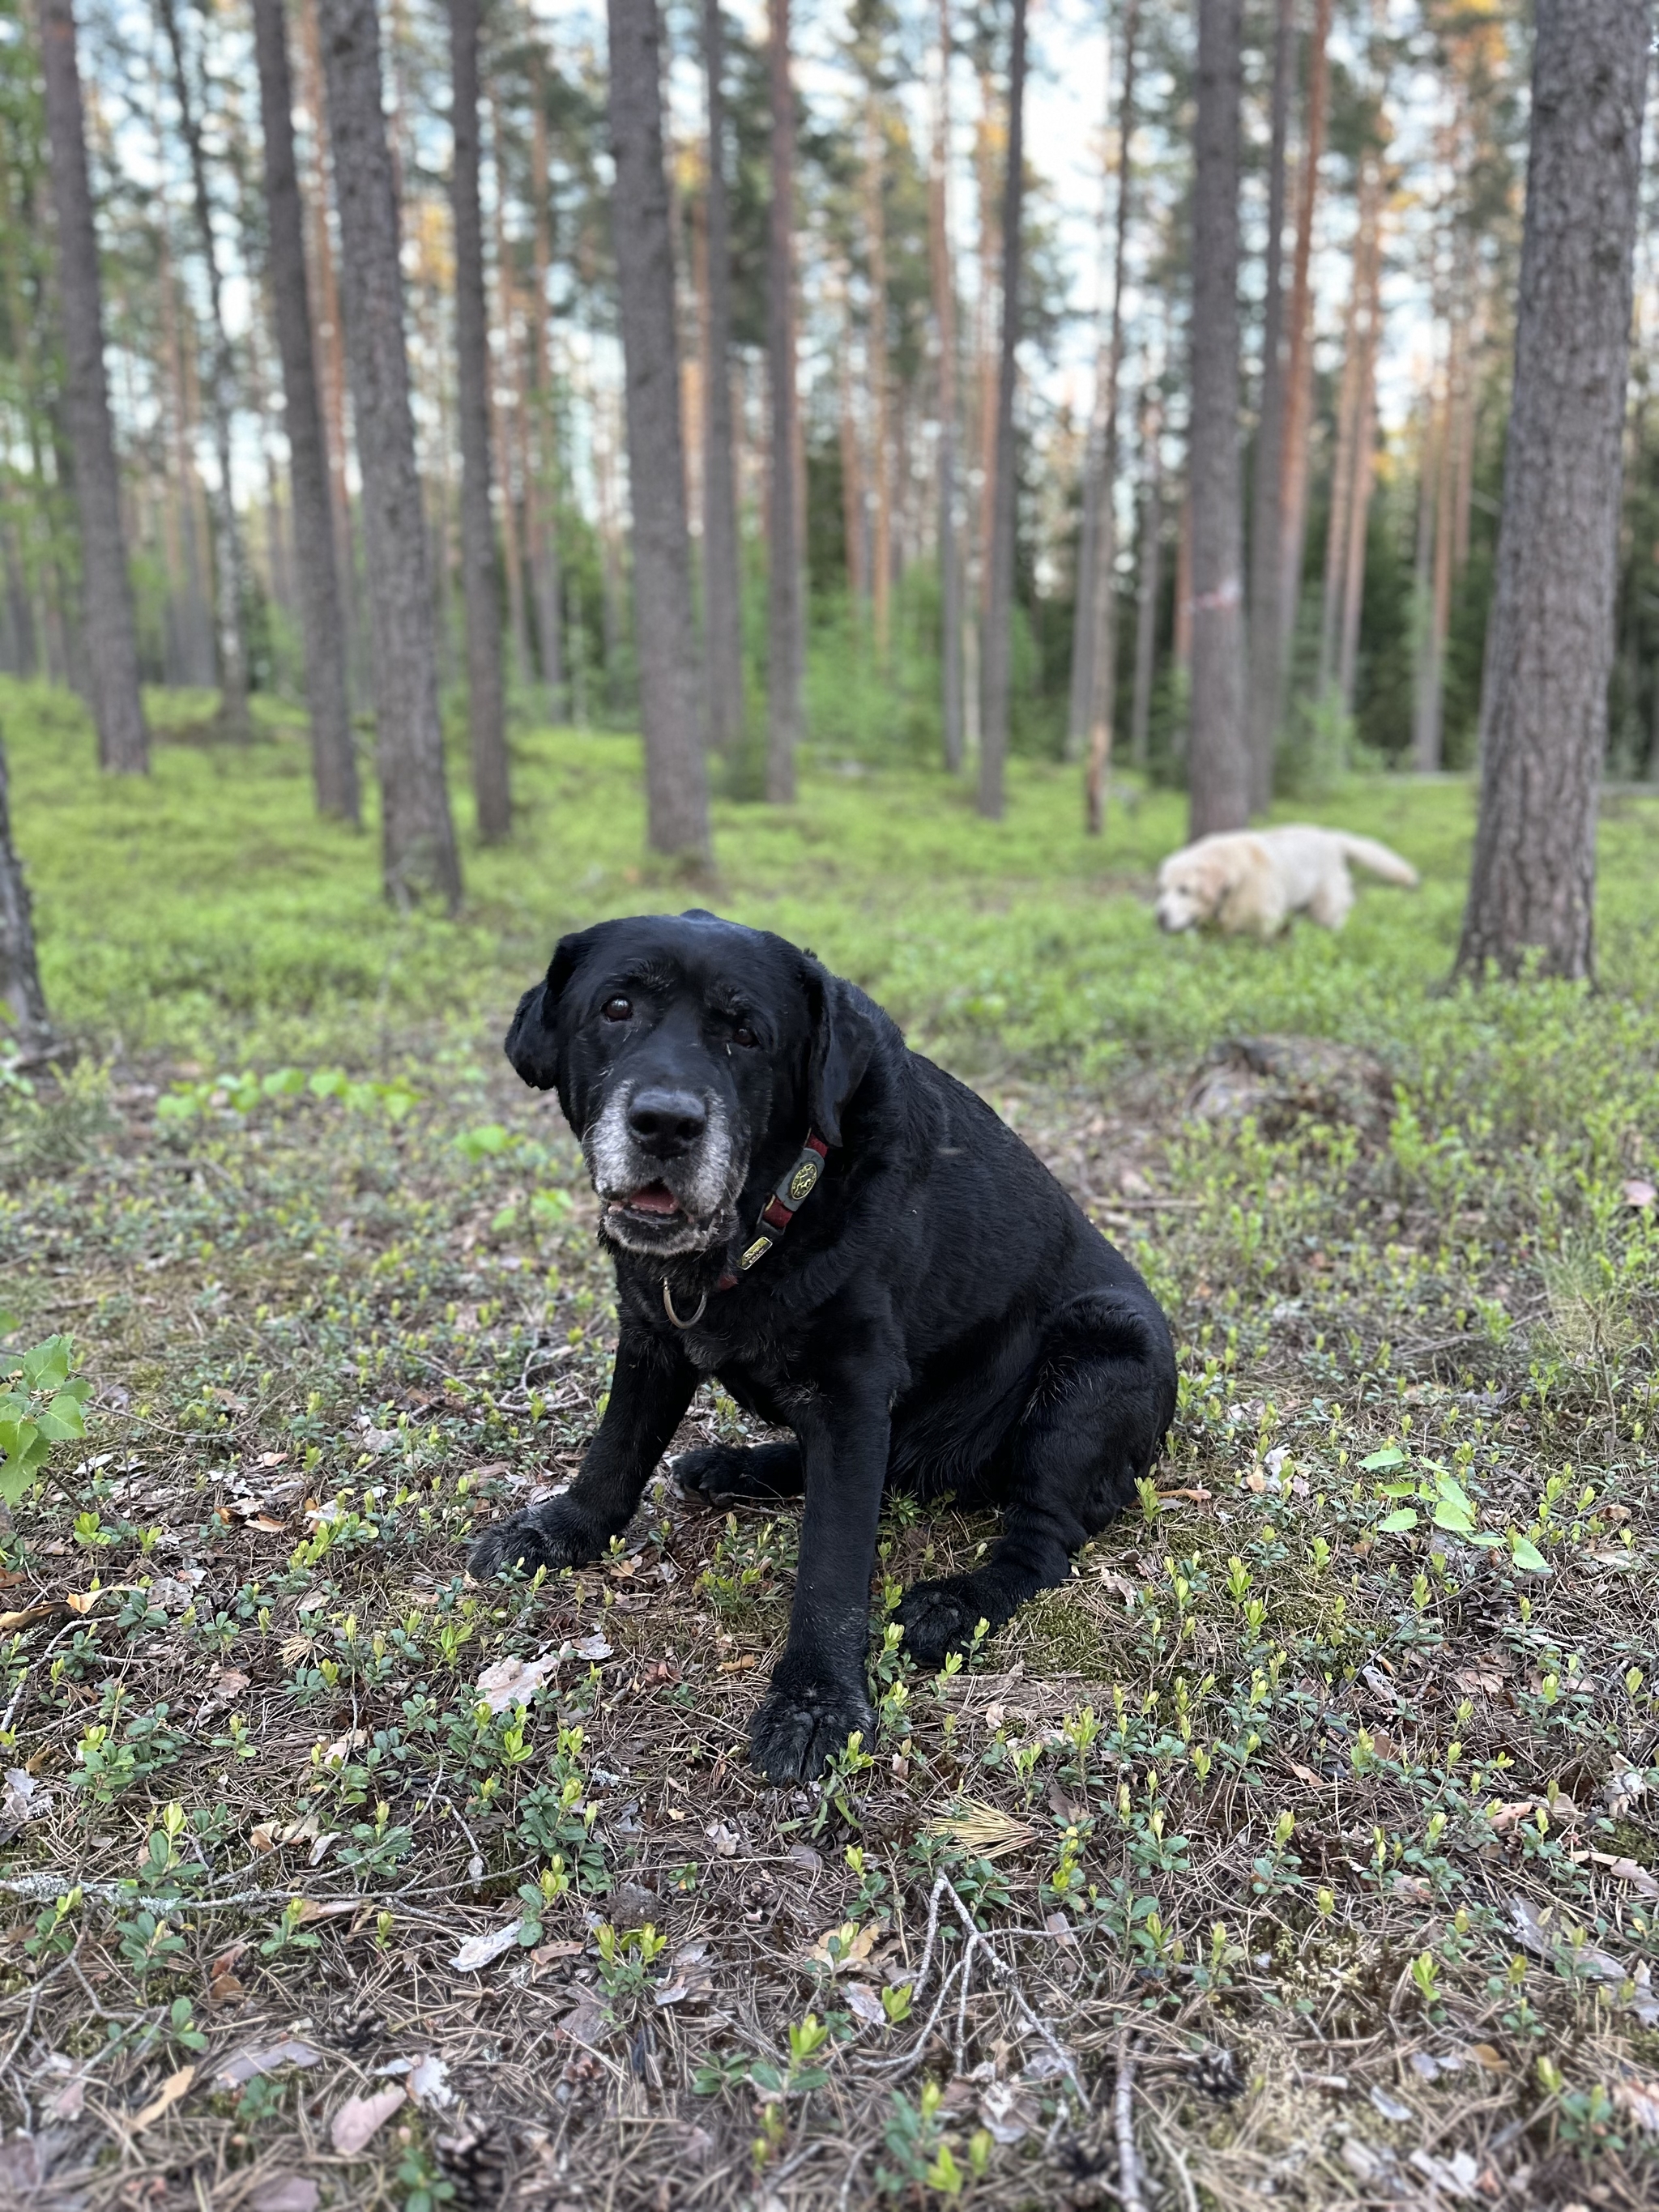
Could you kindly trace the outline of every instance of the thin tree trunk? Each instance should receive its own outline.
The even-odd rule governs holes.
[[[531,668],[524,556],[520,528],[520,441],[523,429],[523,380],[517,331],[516,290],[512,279],[505,225],[505,196],[501,183],[500,122],[492,100],[490,106],[497,155],[494,217],[497,326],[501,334],[502,360],[499,374],[492,369],[486,336],[486,364],[493,441],[492,474],[499,495],[501,549],[507,589],[507,630],[512,647],[514,679],[522,691],[530,689]]]
[[[495,532],[492,510],[491,394],[493,387],[487,318],[480,187],[481,144],[478,74],[479,0],[449,0],[453,80],[453,185],[455,263],[456,393],[462,464],[460,536],[467,651],[469,725],[471,775],[479,836],[487,845],[505,839],[511,828]]]
[[[1381,155],[1373,155],[1370,203],[1362,200],[1361,221],[1369,225],[1359,339],[1360,362],[1355,409],[1352,485],[1346,511],[1346,537],[1337,593],[1341,611],[1335,670],[1338,698],[1344,718],[1352,715],[1359,631],[1363,604],[1369,520],[1376,459],[1376,371],[1380,344],[1381,210]]]
[[[298,594],[304,648],[314,792],[319,811],[359,823],[361,803],[349,708],[345,629],[309,303],[303,224],[293,133],[293,97],[283,0],[252,0],[261,105],[270,283],[283,373],[284,432],[289,444]]]
[[[1606,744],[1622,459],[1650,11],[1644,0],[1539,0],[1533,64],[1530,152],[1518,298],[1513,395],[1480,732],[1481,802],[1458,968],[1479,975],[1490,962],[1509,975],[1532,953],[1546,973],[1579,980],[1592,974],[1597,799]]]
[[[1437,685],[1433,602],[1437,517],[1440,507],[1439,486],[1446,459],[1443,406],[1431,386],[1425,394],[1413,574],[1413,623],[1415,642],[1413,763],[1418,773],[1435,773],[1440,767],[1437,725],[1434,709]]]
[[[1176,599],[1172,642],[1173,658],[1177,674],[1190,684],[1193,634],[1192,538],[1192,495],[1190,486],[1190,449],[1188,455],[1188,480],[1178,513],[1176,558]]]
[[[1313,353],[1311,252],[1324,143],[1328,81],[1328,40],[1333,0],[1316,0],[1309,52],[1309,84],[1299,185],[1297,225],[1290,318],[1290,343],[1281,473],[1283,544],[1279,623],[1281,672],[1288,669],[1300,605],[1311,418]]]
[[[884,665],[890,653],[893,549],[892,463],[887,338],[888,281],[884,197],[884,149],[874,88],[866,96],[866,149],[862,178],[864,223],[869,265],[869,309],[866,343],[866,372],[870,398],[873,502],[871,586],[873,636],[878,660]]]
[[[1251,510],[1249,702],[1252,811],[1264,811],[1271,799],[1276,744],[1283,710],[1284,665],[1278,642],[1282,633],[1283,458],[1286,428],[1283,246],[1286,198],[1286,151],[1292,78],[1295,71],[1295,0],[1277,0],[1269,161],[1268,219],[1261,386]]]
[[[1249,814],[1250,759],[1244,717],[1244,637],[1242,600],[1243,532],[1239,441],[1238,189],[1241,84],[1241,0],[1200,0],[1196,91],[1196,165],[1193,203],[1192,397],[1190,432],[1192,668],[1188,771],[1190,837],[1244,827]]]
[[[795,796],[795,752],[803,733],[803,693],[800,526],[796,494],[797,389],[793,242],[795,109],[790,54],[790,0],[769,0],[771,182],[768,275],[768,349],[770,393],[769,595],[769,738],[765,788],[769,800],[790,803]]]
[[[1017,497],[1017,460],[1014,415],[1021,301],[1024,162],[1024,105],[1027,59],[1027,0],[1012,0],[1006,170],[1002,210],[1001,331],[999,355],[992,517],[987,561],[986,614],[981,658],[981,711],[979,810],[988,819],[1000,820],[1004,809],[1004,771],[1009,727]]]
[[[84,629],[100,766],[113,772],[143,773],[149,768],[149,738],[142,706],[137,638],[105,362],[100,276],[86,148],[72,0],[40,0],[40,15],[44,91],[56,225],[59,310],[64,347],[64,417],[74,459],[75,493],[79,521]]]
[[[1092,658],[1095,645],[1098,527],[1103,474],[1102,462],[1112,295],[1111,216],[1115,191],[1121,204],[1123,180],[1105,163],[1103,167],[1097,254],[1100,301],[1096,317],[1097,337],[1092,404],[1085,432],[1080,468],[1082,496],[1074,581],[1072,649],[1065,752],[1066,759],[1082,759],[1087,744],[1092,696]],[[1109,137],[1112,117],[1115,50],[1108,35],[1103,127]]]
[[[1163,517],[1163,493],[1161,453],[1162,410],[1154,389],[1149,387],[1143,413],[1141,440],[1145,471],[1138,581],[1136,639],[1131,716],[1131,758],[1135,768],[1144,769],[1148,761],[1151,699],[1154,671]]]
[[[62,1055],[63,1048],[52,1024],[40,978],[28,888],[13,841],[9,817],[8,768],[3,742],[0,742],[0,1018],[10,1027],[22,1066],[37,1066]]]
[[[1335,678],[1343,624],[1352,516],[1358,484],[1358,457],[1370,422],[1366,368],[1370,343],[1370,311],[1380,179],[1376,155],[1369,150],[1363,155],[1349,301],[1346,319],[1342,378],[1337,410],[1337,439],[1325,551],[1317,694],[1324,698]]]
[[[245,613],[246,566],[232,475],[235,387],[234,360],[225,317],[200,119],[191,96],[176,0],[156,0],[173,64],[173,88],[190,164],[194,208],[202,245],[213,345],[208,385],[217,468],[210,501],[215,571],[215,605],[224,724],[231,740],[245,744],[252,735],[248,708],[249,667]]]
[[[548,133],[544,59],[539,42],[535,47],[532,76],[532,189],[534,198],[533,241],[535,295],[532,324],[533,393],[530,486],[534,500],[529,532],[542,674],[550,714],[556,719],[563,710],[565,685],[558,526],[556,418],[548,343],[550,242]]]
[[[1139,0],[1127,0],[1123,22],[1123,82],[1119,126],[1117,210],[1100,456],[1100,485],[1097,511],[1091,642],[1088,659],[1090,705],[1088,761],[1085,775],[1085,829],[1097,836],[1103,830],[1115,708],[1116,678],[1116,535],[1115,500],[1119,446],[1119,393],[1124,341],[1123,312],[1128,223],[1132,194],[1131,146],[1134,131]]]
[[[335,537],[337,569],[343,588],[343,616],[346,623],[349,687],[362,690],[362,623],[347,468],[345,340],[333,241],[329,219],[331,166],[318,0],[298,0],[302,100],[311,121],[312,155],[307,208],[309,237],[307,271],[311,284],[312,322],[317,342],[319,382],[328,459],[331,517]]]
[[[963,586],[961,547],[956,514],[958,373],[956,289],[949,207],[951,149],[950,74],[952,48],[950,0],[939,0],[939,86],[930,175],[930,252],[938,362],[938,538],[940,579],[941,702],[944,763],[948,773],[959,774],[963,760],[963,693],[962,653]]]
[[[742,741],[744,726],[744,689],[741,620],[741,581],[731,381],[732,254],[726,174],[722,0],[703,0],[703,33],[707,107],[706,245],[708,264],[702,430],[704,644],[710,744],[723,752],[732,751]]]
[[[375,0],[319,0],[321,36],[347,307],[345,325],[362,485],[374,652],[378,768],[382,795],[383,873],[388,896],[398,904],[434,893],[453,908],[460,901],[461,877],[445,775],[425,532],[416,458],[404,333],[398,214],[381,95],[381,58]]]
[[[646,764],[648,841],[653,851],[701,866],[709,857],[707,768],[701,733],[701,681],[696,663],[675,309],[674,270],[662,133],[659,18],[656,0],[609,0],[611,136],[616,169],[612,225],[624,360],[629,485],[633,521],[635,622]]]
[[[849,596],[860,608],[867,592],[866,505],[854,372],[854,332],[849,286],[843,269],[842,284],[843,341],[838,365],[838,436],[842,481],[842,520],[845,558]]]

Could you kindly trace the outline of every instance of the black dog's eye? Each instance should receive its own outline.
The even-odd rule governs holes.
[[[625,995],[618,994],[607,1000],[602,1009],[602,1018],[610,1022],[623,1022],[630,1018],[633,1010],[630,1000]]]
[[[735,1027],[732,1032],[733,1042],[744,1048],[753,1048],[757,1045],[758,1040],[755,1032],[748,1025],[740,1024]]]

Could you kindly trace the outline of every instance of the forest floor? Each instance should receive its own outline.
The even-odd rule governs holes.
[[[381,912],[374,842],[310,821],[303,746],[278,726],[242,755],[192,743],[187,701],[144,788],[97,782],[78,709],[12,685],[0,704],[51,997],[81,1049],[62,1085],[0,1091],[0,1281],[18,1346],[68,1330],[90,1387],[86,1444],[64,1443],[0,1550],[0,2203],[297,2212],[316,2206],[732,2207],[1651,2204],[1659,2191],[1659,1595],[1653,1447],[1659,1295],[1659,803],[1620,799],[1603,815],[1602,988],[1446,989],[1472,813],[1465,788],[1359,781],[1310,811],[1397,842],[1425,872],[1417,895],[1370,886],[1342,938],[1304,928],[1276,947],[1159,939],[1146,907],[1153,862],[1181,837],[1173,797],[1133,797],[1090,847],[1069,772],[1020,769],[1000,831],[921,773],[809,776],[797,811],[719,808],[722,906],[808,939],[987,1094],[1148,1274],[1176,1325],[1182,1404],[1154,1495],[958,1670],[921,1675],[880,1629],[902,1583],[971,1559],[990,1523],[896,1507],[884,1522],[872,1656],[880,1730],[819,1790],[772,1790],[746,1765],[746,1726],[787,1620],[796,1518],[692,1510],[663,1474],[608,1560],[541,1587],[468,1582],[468,1534],[573,1470],[607,1382],[614,1300],[574,1140],[498,1055],[504,1018],[562,926],[681,895],[639,876],[635,749],[626,740],[538,732],[519,744],[523,824],[507,851],[468,854],[471,904],[456,925]],[[704,1394],[682,1441],[744,1432],[731,1401]]]

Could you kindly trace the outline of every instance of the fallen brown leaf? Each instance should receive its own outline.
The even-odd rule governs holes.
[[[130,2118],[130,2131],[136,2134],[146,2130],[160,2118],[187,2094],[196,2078],[195,2065],[185,2065],[169,2076],[155,2096]]]
[[[347,2158],[358,2157],[387,2119],[406,2102],[406,2092],[401,2085],[395,2084],[368,2096],[352,2096],[339,2108],[331,2123],[331,2139],[337,2154]]]

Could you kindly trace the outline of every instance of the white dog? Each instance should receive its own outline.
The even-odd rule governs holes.
[[[1275,935],[1299,912],[1333,931],[1343,927],[1356,896],[1346,863],[1352,861],[1389,882],[1414,887],[1419,880],[1416,871],[1399,855],[1374,840],[1309,825],[1289,825],[1258,830],[1212,834],[1167,858],[1160,866],[1155,912],[1160,928],[1172,933],[1209,923],[1226,933],[1253,933],[1266,939]]]

